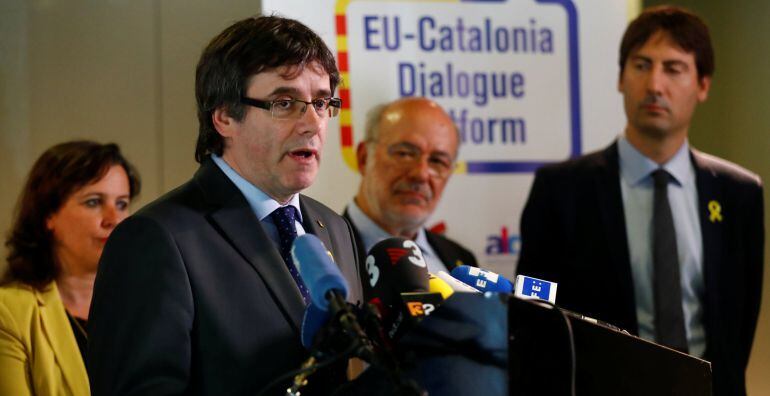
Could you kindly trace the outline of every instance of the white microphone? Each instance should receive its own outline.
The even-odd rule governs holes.
[[[455,292],[476,293],[481,293],[480,291],[460,281],[453,277],[448,273],[444,271],[439,271],[436,275],[437,277],[447,283]]]

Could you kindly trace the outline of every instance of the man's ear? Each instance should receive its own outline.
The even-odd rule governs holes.
[[[235,128],[239,123],[235,119],[230,116],[226,107],[221,106],[212,111],[212,122],[215,128],[221,136],[226,137],[232,137],[235,132]]]
[[[617,91],[621,93],[623,93],[623,86],[624,88],[623,81],[623,72],[622,70],[619,74],[617,82]]]
[[[360,142],[357,147],[356,153],[357,165],[359,173],[363,176],[365,174],[366,162],[368,158],[368,148],[366,142]]]
[[[711,76],[704,76],[699,79],[698,86],[699,86],[698,97],[699,102],[703,103],[707,99],[711,84]]]

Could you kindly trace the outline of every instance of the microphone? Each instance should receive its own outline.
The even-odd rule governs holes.
[[[416,324],[423,318],[429,315],[442,305],[444,301],[450,297],[455,291],[449,284],[434,274],[429,273],[429,292],[407,292],[401,293],[401,298],[406,308],[406,310],[412,320],[412,324]]]
[[[304,347],[309,350],[314,346],[314,341],[316,336],[322,329],[325,324],[329,321],[330,317],[328,310],[325,311],[312,303],[307,306],[303,316],[300,333],[301,337],[301,342]]]
[[[383,306],[391,308],[400,301],[400,292],[429,292],[429,286],[427,265],[417,244],[413,241],[401,238],[389,238],[375,244],[368,253],[365,263],[372,292]]]
[[[518,297],[524,299],[538,299],[550,302],[552,304],[556,304],[556,295],[558,283],[523,275],[517,275],[514,294]]]
[[[514,288],[510,280],[496,273],[478,268],[465,265],[461,265],[456,267],[451,271],[451,275],[462,282],[473,287],[482,292],[495,292],[507,294],[512,293]]]
[[[305,234],[296,238],[292,245],[291,254],[301,276],[309,290],[312,303],[323,310],[328,310],[332,300],[340,297],[344,301],[348,293],[347,282],[334,262],[330,253],[316,236],[311,234]]]
[[[475,288],[464,283],[458,280],[453,277],[448,273],[444,271],[440,271],[435,275],[439,278],[448,284],[455,292],[474,293],[480,293],[480,291]]]
[[[440,278],[433,274],[429,274],[429,291],[432,293],[440,293],[444,300],[448,299],[455,291],[450,285]]]
[[[324,313],[339,324],[343,331],[351,337],[352,347],[355,355],[370,362],[374,354],[371,344],[345,299],[348,293],[347,283],[331,256],[322,243],[315,235],[305,234],[296,238],[292,246],[291,253],[302,278],[309,290],[311,301],[303,320],[303,329],[308,330],[303,337],[303,345],[308,344],[312,345],[314,336],[323,326]]]
[[[299,395],[299,389],[307,383],[306,377],[318,367],[327,363],[315,363],[320,348],[324,347],[334,355],[333,360],[343,357],[357,356],[374,366],[385,369],[398,389],[407,395],[420,394],[418,386],[401,376],[395,357],[386,350],[376,350],[372,341],[364,331],[351,307],[345,300],[348,293],[348,285],[332,257],[318,238],[311,234],[305,234],[296,238],[292,246],[291,254],[302,278],[309,290],[311,302],[306,309],[303,319],[301,337],[303,346],[310,346],[315,350],[303,365],[303,369],[295,376],[292,387],[287,390],[287,394]],[[363,322],[369,324],[368,316],[364,314]]]
[[[370,249],[365,261],[371,293],[373,297],[369,300],[369,304],[375,306],[379,315],[384,335],[390,340],[396,340],[408,326],[404,326],[411,316],[407,306],[411,302],[417,302],[410,298],[404,302],[403,293],[424,293],[429,292],[429,277],[426,263],[419,247],[414,241],[402,238],[388,238],[377,243]]]

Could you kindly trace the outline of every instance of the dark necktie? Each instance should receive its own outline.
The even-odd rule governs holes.
[[[297,232],[295,224],[296,214],[296,207],[289,205],[278,208],[274,211],[270,215],[278,231],[279,239],[279,249],[282,257],[292,277],[297,285],[305,303],[307,305],[309,301],[309,293],[293,261],[291,254],[291,248],[293,242],[297,236]]]
[[[668,172],[662,169],[658,169],[652,173],[654,181],[653,234],[653,288],[654,298],[656,342],[684,352],[688,350],[682,303],[679,262],[675,228],[668,198],[667,189],[671,176]]]

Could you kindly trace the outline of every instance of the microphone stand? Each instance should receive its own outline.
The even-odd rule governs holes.
[[[321,338],[333,340],[326,342],[327,346],[343,344],[349,345],[344,351],[336,353],[335,357],[329,360],[336,360],[350,356],[356,356],[370,362],[376,358],[372,344],[359,324],[356,317],[344,299],[335,290],[331,290],[326,294],[330,310],[333,314],[332,318],[327,326],[328,330],[326,336]],[[320,367],[315,367],[317,360],[315,354],[322,356],[321,345],[314,345],[311,355],[302,365],[299,372],[294,378],[292,386],[286,390],[286,396],[300,396],[299,389],[307,384],[307,377],[313,374]]]
[[[429,394],[418,385],[416,381],[405,378],[395,355],[392,349],[392,343],[386,338],[382,327],[381,318],[377,309],[373,304],[366,304],[363,310],[363,322],[368,331],[367,334],[374,334],[379,347],[374,349],[379,353],[375,353],[375,360],[370,361],[372,366],[384,370],[390,378],[390,382],[395,386],[392,395],[401,396],[426,396]]]
[[[286,390],[286,396],[300,396],[300,388],[308,384],[307,377],[315,372],[317,368],[312,367],[317,363],[315,356],[311,355],[300,367],[301,372],[294,376],[293,382],[291,387]]]
[[[371,341],[361,327],[355,315],[346,301],[336,291],[332,290],[327,295],[329,302],[331,311],[334,315],[335,323],[339,323],[343,331],[348,334],[352,342],[351,347],[353,350],[354,355],[366,361],[374,362],[378,358],[375,352]]]
[[[326,339],[326,347],[330,346],[334,354],[333,345],[347,345],[344,351],[336,352],[336,356],[319,363],[318,359],[324,354],[319,350],[324,349],[319,345],[314,346],[314,353],[304,362],[300,371],[294,378],[292,386],[286,390],[286,396],[300,396],[300,389],[307,384],[307,377],[323,365],[328,364],[341,358],[355,356],[386,372],[395,388],[393,395],[400,396],[427,396],[427,392],[420,388],[415,381],[406,379],[400,369],[397,360],[390,349],[381,337],[379,318],[375,311],[364,309],[364,319],[368,329],[377,335],[381,347],[376,347],[372,340],[362,328],[355,314],[348,303],[336,291],[332,290],[327,295],[330,311],[334,314],[327,326],[328,336],[318,338]]]

